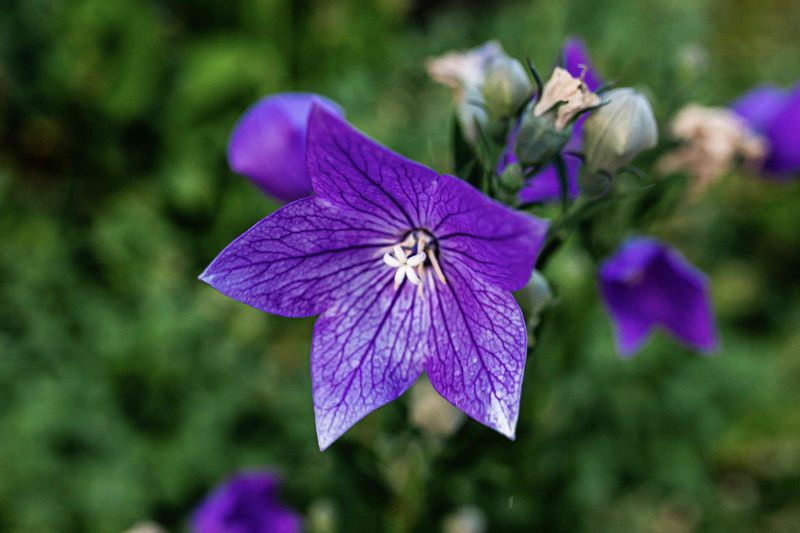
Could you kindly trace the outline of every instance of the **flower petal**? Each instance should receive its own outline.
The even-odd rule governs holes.
[[[642,312],[642,307],[648,307],[653,305],[644,302],[652,297],[652,295],[631,290],[628,283],[606,281],[601,284],[601,292],[609,313],[612,317],[615,330],[618,352],[625,357],[630,357],[638,351],[650,332],[656,326],[656,319],[648,314]]]
[[[751,90],[730,105],[731,109],[745,120],[750,128],[759,133],[764,133],[768,125],[773,119],[783,108],[787,99],[788,95],[787,91],[774,86],[764,85]]]
[[[428,320],[428,311],[416,288],[409,283],[404,283],[397,291],[393,287],[391,271],[386,271],[351,287],[347,295],[320,317],[315,326],[311,357],[311,367],[314,405],[319,446],[322,451],[368,413],[400,396],[421,374],[423,365],[420,347],[424,343]]]
[[[768,125],[765,132],[769,140],[770,151],[764,167],[767,172],[779,176],[791,177],[800,173],[800,85],[798,85],[788,96],[781,111],[776,115]]]
[[[519,193],[519,200],[521,204],[558,201],[561,195],[560,188],[560,181],[554,164],[548,164],[545,168],[529,179]],[[568,179],[568,196],[573,199],[577,197],[579,192],[578,187],[578,174],[581,163],[580,158],[570,155],[565,155],[564,158]]]
[[[652,268],[652,277],[660,281],[660,288],[666,292],[671,302],[662,317],[663,323],[681,342],[708,354],[717,349],[718,343],[714,318],[710,296],[709,281],[704,273],[690,264],[676,250],[667,249]]]
[[[309,119],[307,154],[308,168],[314,190],[317,195],[335,204],[360,213],[365,220],[369,219],[376,227],[408,230],[424,224],[430,201],[428,192],[437,177],[437,173],[380,145],[353,128],[344,121],[320,106],[314,106]]]
[[[312,191],[310,179],[307,174],[305,157],[307,122],[312,105],[316,103],[334,113],[342,114],[340,108],[334,103],[318,95],[306,93],[283,93],[263,98],[247,110],[233,130],[228,147],[228,161],[232,170],[247,177],[263,191],[281,201],[291,201],[310,195]]]
[[[350,284],[359,283],[360,278],[378,271],[391,272],[382,259],[386,247],[397,241],[397,237],[374,229],[366,222],[315,198],[311,197],[299,200],[282,208],[258,223],[226,247],[199,278],[226,295],[263,311],[284,316],[308,316],[320,313],[337,300]]]
[[[527,335],[522,313],[511,293],[495,288],[478,277],[462,274],[462,268],[451,268],[447,272],[448,284],[433,283],[433,277],[429,274],[424,287],[431,290],[430,300],[431,314],[425,369],[434,388],[446,399],[476,420],[513,439],[518,415],[522,381],[527,347]]]
[[[434,194],[435,213],[430,218],[435,221],[431,232],[437,237],[440,250],[439,262],[457,265],[481,276],[486,281],[502,289],[517,290],[523,287],[529,279],[546,233],[548,223],[535,217],[511,209],[482,195],[479,191],[462,181],[450,176],[443,175]]]
[[[570,37],[565,43],[562,49],[563,66],[573,77],[580,77],[583,73],[585,85],[593,92],[601,86],[602,82],[600,77],[592,66],[585,43],[582,39],[575,37]]]
[[[623,356],[629,356],[636,352],[653,327],[662,326],[681,342],[704,352],[713,351],[718,344],[710,300],[707,279],[703,273],[691,265],[675,250],[655,240],[642,238],[629,240],[616,255],[606,260],[600,268],[600,290],[615,327],[619,351]]]

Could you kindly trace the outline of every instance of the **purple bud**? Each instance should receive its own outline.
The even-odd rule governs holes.
[[[311,183],[307,173],[305,157],[307,124],[310,111],[315,101],[336,114],[343,115],[338,105],[318,95],[307,93],[284,93],[265,97],[249,108],[235,126],[228,145],[228,162],[233,171],[247,177],[264,192],[280,201],[289,202],[312,194]]]
[[[284,506],[278,501],[277,492],[279,481],[275,475],[266,471],[252,471],[237,474],[215,489],[197,508],[192,518],[191,529],[192,533],[299,533],[301,529],[301,519],[295,512]]]
[[[784,90],[771,86],[763,86],[752,90],[731,105],[732,109],[747,122],[749,127],[766,138],[769,145],[767,156],[763,166],[764,172],[778,178],[788,178],[800,175],[800,83],[792,90]]]

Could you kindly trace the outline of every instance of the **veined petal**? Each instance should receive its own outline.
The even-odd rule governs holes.
[[[437,173],[380,145],[350,126],[343,120],[320,106],[315,106],[311,112],[308,127],[307,164],[315,194],[337,205],[353,210],[377,227],[407,230],[426,224],[425,218],[430,206],[430,190],[437,177]]]
[[[225,295],[263,311],[284,316],[309,316],[322,312],[353,286],[362,283],[361,279],[378,271],[390,272],[382,260],[385,249],[397,240],[397,236],[373,229],[368,223],[331,206],[318,198],[309,197],[287,205],[258,223],[225,248],[199,278]]]
[[[409,283],[404,283],[398,290],[394,289],[390,271],[384,270],[351,289],[336,306],[329,308],[317,321],[314,332],[311,357],[311,367],[314,405],[319,446],[323,450],[368,413],[400,396],[421,375],[423,364],[421,350],[428,327],[428,308],[416,288]]]
[[[486,281],[502,289],[517,290],[523,287],[529,279],[546,234],[548,222],[511,209],[482,195],[479,191],[462,181],[447,175],[442,175],[434,195],[435,223],[432,229],[438,240],[440,251],[440,262],[460,265],[482,277]]]
[[[477,277],[463,274],[461,268],[451,268],[446,271],[447,285],[426,282],[426,287],[432,287],[430,298],[431,314],[425,364],[425,369],[433,386],[444,398],[476,420],[513,439],[518,416],[522,381],[527,347],[527,335],[523,317],[518,305],[511,293],[496,288]]]

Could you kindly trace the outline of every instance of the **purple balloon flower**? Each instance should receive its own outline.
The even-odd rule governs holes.
[[[584,76],[584,81],[589,89],[593,91],[600,87],[601,81],[595,70],[591,65],[585,43],[579,38],[573,37],[567,39],[561,51],[563,67],[574,77]],[[523,204],[555,201],[560,198],[560,185],[556,169],[553,164],[549,164],[529,180],[519,193],[519,201]],[[568,187],[569,197],[574,199],[579,195],[578,180],[578,173],[581,161],[577,156],[564,155],[568,178]],[[510,133],[504,150],[500,157],[496,171],[498,175],[503,172],[508,165],[518,162],[514,150],[519,124]],[[564,152],[574,151],[580,152],[582,145],[582,124],[586,117],[581,117],[574,125],[571,138],[565,147]]]
[[[751,129],[764,136],[768,140],[769,150],[763,168],[767,174],[780,178],[788,178],[800,175],[800,83],[792,90],[785,90],[770,86],[763,86],[752,90],[731,105],[732,109],[746,121]]]
[[[600,268],[599,277],[600,290],[606,306],[614,322],[619,352],[625,356],[631,356],[637,351],[651,330],[657,326],[663,327],[678,340],[703,352],[711,352],[717,348],[717,337],[708,290],[708,280],[702,272],[694,267],[676,250],[661,242],[646,238],[636,238],[630,240],[612,257],[604,261]]]
[[[279,481],[273,473],[262,471],[239,473],[218,487],[198,506],[192,518],[191,529],[194,533],[299,533],[301,529],[301,519],[296,513],[279,502],[277,496]]]
[[[578,77],[583,76],[584,82],[590,91],[595,92],[602,86],[602,80],[591,63],[586,45],[582,39],[576,37],[572,37],[567,39],[562,49],[562,59],[564,68],[574,77]]]
[[[228,146],[228,162],[233,171],[247,177],[265,193],[281,201],[289,202],[312,194],[311,182],[306,169],[306,134],[308,117],[313,104],[317,103],[336,113],[342,114],[338,105],[318,95],[305,93],[285,93],[265,97],[248,109],[234,128]]]
[[[523,317],[511,291],[522,288],[529,279],[548,224],[495,202],[461,180],[438,174],[379,145],[321,107],[315,106],[309,119],[308,168],[316,195],[291,203],[255,225],[226,248],[200,277],[224,294],[268,313],[295,317],[321,314],[315,325],[311,354],[313,396],[319,446],[323,450],[365,415],[401,395],[425,370],[438,393],[475,419],[513,439],[517,419],[526,349],[526,330]]]

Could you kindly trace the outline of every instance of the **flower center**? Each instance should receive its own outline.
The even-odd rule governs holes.
[[[420,287],[424,279],[424,270],[430,266],[434,271],[436,276],[442,283],[447,283],[438,260],[439,249],[437,240],[428,231],[421,229],[414,229],[408,233],[402,241],[392,247],[392,251],[384,254],[383,260],[386,265],[395,269],[394,286],[397,290],[406,278],[412,284]]]

